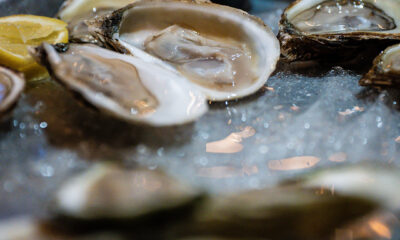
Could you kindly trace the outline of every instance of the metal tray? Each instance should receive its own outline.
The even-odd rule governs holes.
[[[393,90],[379,92],[361,87],[357,84],[361,73],[334,67],[326,69],[316,68],[295,72],[281,66],[269,80],[267,86],[254,95],[243,100],[211,104],[209,112],[195,123],[171,128],[156,128],[133,126],[105,116],[81,106],[72,95],[50,79],[29,83],[10,120],[0,125],[0,219],[22,214],[44,216],[53,191],[68,177],[101,160],[116,161],[125,165],[144,165],[152,169],[163,168],[173,175],[212,193],[236,191],[273,185],[281,180],[315,167],[330,166],[343,162],[378,161],[384,163],[398,164],[400,153],[400,137],[399,91]],[[62,1],[58,0],[0,0],[0,15],[27,13],[50,16],[54,15]],[[288,3],[284,1],[254,1],[255,12],[276,32],[279,19],[283,9]],[[224,149],[212,142],[223,140]],[[230,153],[215,153],[217,146],[217,151]],[[282,159],[293,158],[287,161]]]

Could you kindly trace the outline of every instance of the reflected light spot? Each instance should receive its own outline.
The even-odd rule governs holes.
[[[337,152],[339,153],[335,153],[330,156],[329,155],[329,160],[333,162],[343,162],[347,160],[347,154],[343,152]]]
[[[382,223],[378,221],[371,221],[370,220],[369,225],[373,231],[377,233],[379,236],[387,239],[391,239],[391,232],[387,226]]]
[[[248,138],[253,136],[256,132],[254,128],[247,126],[240,132],[236,132],[229,135],[229,136],[222,140],[217,141],[208,143],[206,145],[206,152],[211,153],[223,153],[228,154],[233,153],[237,153],[242,151],[244,147],[241,143],[244,138]]]
[[[345,111],[341,112],[339,112],[339,115],[344,116],[350,115],[357,112],[363,112],[364,110],[364,108],[363,107],[355,106],[351,109],[346,109]]]
[[[268,167],[272,170],[282,171],[295,170],[310,168],[316,165],[320,160],[321,159],[313,156],[298,156],[300,157],[296,157],[278,160],[272,160],[268,162]]]

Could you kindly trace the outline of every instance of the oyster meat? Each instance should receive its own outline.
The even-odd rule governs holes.
[[[24,80],[23,76],[11,70],[4,67],[0,67],[0,117],[6,113],[17,101],[24,88],[25,84],[25,80]]]
[[[192,188],[170,177],[164,173],[158,170],[138,169],[130,170],[122,169],[113,165],[102,163],[94,166],[86,172],[66,182],[60,189],[55,198],[55,209],[59,214],[76,219],[86,220],[107,219],[113,220],[124,219],[133,219],[150,215],[162,211],[177,209],[196,202],[199,197],[199,193]]]
[[[64,21],[68,23],[68,28],[71,41],[76,42],[97,43],[96,39],[91,36],[88,31],[88,27],[85,22],[87,20],[104,15],[111,12],[115,10],[123,7],[136,0],[111,0],[113,1],[105,0],[68,0],[63,3],[57,17]]]
[[[400,2],[395,0],[365,0],[361,1],[357,0],[297,0],[286,9],[283,14],[280,23],[280,29],[278,37],[281,42],[282,55],[289,61],[302,60],[315,60],[317,59],[326,61],[339,62],[350,60],[362,55],[367,61],[369,57],[374,57],[383,49],[388,46],[400,41]]]
[[[105,45],[125,53],[131,54],[150,62],[156,63],[166,68],[175,70],[195,85],[211,100],[219,101],[240,98],[254,93],[264,85],[270,75],[274,70],[280,55],[279,43],[269,28],[265,26],[261,20],[242,11],[228,7],[210,3],[189,2],[173,0],[162,1],[158,0],[150,1],[143,0],[136,2],[105,17],[89,22],[90,31]]]
[[[389,47],[376,57],[373,63],[373,66],[366,75],[365,74],[359,83],[363,86],[387,86],[400,87],[400,44]]]
[[[198,118],[207,111],[208,107],[204,96],[182,77],[174,72],[134,57],[121,54],[89,44],[72,44],[59,52],[52,45],[44,44],[33,51],[32,55],[47,68],[54,78],[71,90],[78,93],[88,102],[100,110],[126,121],[157,126],[166,126],[186,123]]]

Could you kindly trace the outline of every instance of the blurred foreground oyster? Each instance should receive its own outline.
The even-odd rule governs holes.
[[[25,85],[25,81],[23,76],[8,69],[0,66],[0,117],[3,115],[14,106],[23,90]]]
[[[135,123],[141,123],[156,126],[166,126],[186,123],[195,120],[207,111],[208,107],[204,96],[182,77],[174,72],[134,57],[121,54],[92,45],[87,45],[72,44],[63,49],[57,47],[58,51],[52,45],[44,44],[31,53],[42,63],[46,66],[53,77],[68,88],[82,96],[90,104],[103,111],[120,119]]]
[[[400,209],[400,193],[398,190],[398,186],[400,186],[400,169],[395,167],[383,166],[371,163],[366,163],[364,164],[344,165],[326,169],[316,170],[312,173],[303,176],[298,180],[298,184],[306,188],[318,188],[329,192],[336,193],[341,195],[361,197],[366,199],[370,199],[378,203],[383,207],[390,210],[399,211]]]
[[[88,27],[84,21],[107,14],[115,10],[123,7],[136,0],[72,0],[68,0],[63,3],[57,16],[62,20],[68,23],[68,28],[70,36],[70,40],[75,42],[79,42],[96,43],[96,39],[91,36],[88,31]]]
[[[145,169],[125,170],[112,165],[100,164],[93,167],[88,171],[72,179],[64,184],[56,195],[55,202],[55,208],[60,215],[79,220],[91,220],[106,219],[110,220],[133,219],[144,217],[162,212],[168,215],[167,211],[175,210],[192,205],[199,197],[199,193],[192,188],[168,176],[162,172],[157,170],[153,171]],[[177,216],[172,214],[173,218]]]
[[[400,41],[400,2],[396,0],[365,0],[361,1],[357,0],[297,0],[284,11],[280,24],[279,38],[282,45],[282,54],[288,61],[321,59],[325,61],[340,62],[352,60],[356,57],[373,58],[382,50],[386,47]]]
[[[122,52],[131,54],[142,59],[176,71],[198,87],[210,100],[220,101],[240,98],[252,94],[261,88],[274,70],[280,55],[279,43],[270,29],[264,25],[261,20],[240,10],[215,4],[190,1],[168,0],[158,0],[148,1],[144,0],[136,2],[105,17],[89,22],[90,31],[105,45]]]
[[[365,86],[387,86],[400,87],[400,44],[399,44],[389,47],[385,50],[377,57],[375,59],[373,63],[373,67],[369,71],[360,81],[360,85]]]
[[[250,191],[224,196],[213,197],[196,211],[194,222],[181,227],[181,235],[194,236],[217,236],[221,239],[300,239],[326,239],[338,228],[345,224],[369,213],[377,208],[377,204],[369,199],[360,197],[352,197],[328,192],[320,193],[317,188],[306,189],[297,186],[293,187],[280,187]]]

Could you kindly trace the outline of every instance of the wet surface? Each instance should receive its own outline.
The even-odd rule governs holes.
[[[294,71],[282,64],[265,87],[256,94],[245,99],[230,102],[212,103],[209,112],[195,123],[169,128],[154,128],[131,125],[103,115],[81,104],[74,96],[50,79],[29,83],[10,119],[0,123],[0,218],[23,214],[45,215],[52,194],[66,178],[85,169],[96,161],[109,160],[129,166],[143,165],[150,169],[165,168],[167,172],[187,182],[213,193],[228,192],[272,186],[279,181],[316,167],[331,166],[344,162],[376,161],[398,165],[400,153],[400,117],[399,108],[400,92],[396,90],[378,91],[357,86],[362,72],[355,72],[336,67],[322,70],[318,67],[311,70]],[[62,1],[34,1],[7,1],[9,5],[0,2],[0,14],[24,13],[28,12],[50,16],[55,13],[55,6]],[[389,232],[392,239],[399,235],[397,217],[390,215],[388,226],[397,226],[394,230],[387,230],[378,223],[370,223],[368,229],[385,239]],[[279,18],[285,3],[271,5],[277,7],[258,15],[276,32]],[[50,9],[35,9],[38,5],[46,6]],[[346,236],[346,231],[339,232],[337,236]]]

